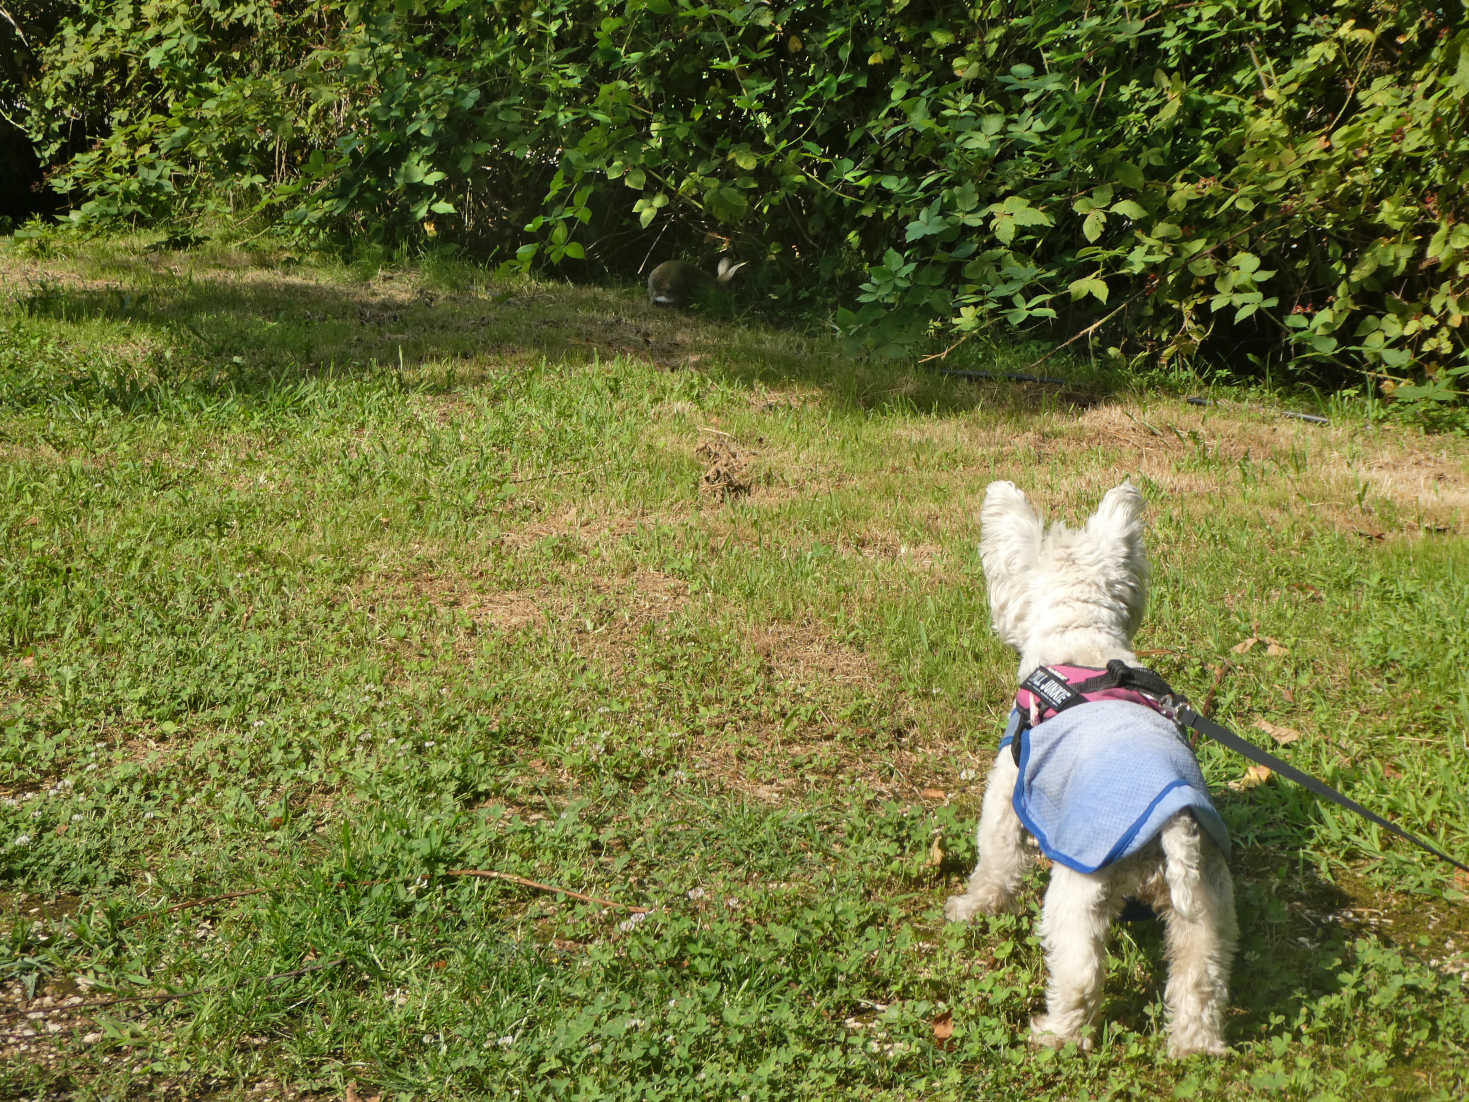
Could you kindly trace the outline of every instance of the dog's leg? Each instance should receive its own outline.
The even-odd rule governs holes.
[[[1104,936],[1116,907],[1107,878],[1084,874],[1056,865],[1046,895],[1040,931],[1048,973],[1047,1013],[1032,1020],[1032,1041],[1054,1048],[1072,1041],[1085,1051],[1092,1047],[1088,1029],[1099,1005],[1105,966]]]
[[[1019,770],[1007,745],[1000,752],[990,772],[983,801],[977,836],[978,861],[963,894],[949,897],[945,905],[945,917],[952,922],[965,921],[980,913],[994,914],[1014,910],[1016,894],[1032,857],[1024,845],[1024,829],[1010,802]]]
[[[1165,912],[1166,947],[1169,969],[1165,998],[1169,1019],[1169,1055],[1176,1058],[1195,1053],[1225,1054],[1228,1050],[1223,1038],[1223,1023],[1231,965],[1237,942],[1237,923],[1231,878],[1224,857],[1204,836],[1192,814],[1184,811],[1166,823],[1161,838],[1171,905]]]

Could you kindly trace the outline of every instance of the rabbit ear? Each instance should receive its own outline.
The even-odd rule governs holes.
[[[727,256],[719,261],[717,272],[717,281],[722,282],[727,282],[749,262],[732,262]]]

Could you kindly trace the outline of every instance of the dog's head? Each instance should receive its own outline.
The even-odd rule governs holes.
[[[990,483],[982,506],[980,554],[990,602],[992,625],[998,636],[1021,655],[1021,678],[1040,664],[1103,665],[1113,657],[1132,662],[1131,639],[1141,620],[1146,598],[1148,567],[1143,540],[1143,498],[1129,480],[1109,491],[1080,531],[1058,523],[1048,528],[1023,492],[1007,480]]]

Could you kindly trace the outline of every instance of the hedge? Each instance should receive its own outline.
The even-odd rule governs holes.
[[[84,0],[42,50],[43,69],[28,91],[32,132],[59,188],[78,196],[77,221],[166,223],[212,215],[267,219],[295,235],[398,245],[434,240],[520,266],[626,278],[669,255],[750,259],[760,292],[783,309],[826,309],[840,326],[880,343],[991,332],[997,325],[1085,335],[1100,354],[1137,362],[1204,362],[1330,385],[1371,383],[1422,411],[1461,420],[1469,369],[1463,314],[1469,307],[1469,47],[1462,3],[1293,0],[1180,2],[779,0],[397,0],[388,4],[270,0]]]

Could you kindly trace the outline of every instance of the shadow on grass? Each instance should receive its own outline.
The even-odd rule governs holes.
[[[1291,863],[1288,872],[1272,862],[1272,854],[1255,851],[1237,854],[1232,862],[1240,936],[1232,976],[1226,1034],[1230,1045],[1249,1045],[1266,1041],[1292,1026],[1304,1006],[1341,990],[1340,972],[1351,967],[1355,954],[1353,944],[1362,931],[1341,917],[1352,901],[1343,891]],[[1157,1011],[1167,974],[1162,923],[1152,916],[1123,925],[1146,959],[1156,982],[1150,989],[1109,988],[1104,1016],[1135,1026]]]
[[[144,367],[174,383],[250,394],[313,376],[392,372],[418,387],[440,392],[543,363],[573,365],[624,358],[645,361],[665,370],[692,370],[745,385],[818,390],[858,408],[961,412],[979,405],[1020,416],[1060,408],[1084,408],[1104,400],[1108,387],[1097,379],[1051,382],[1060,367],[1048,366],[1042,379],[1020,379],[1044,345],[982,350],[931,365],[875,359],[845,349],[834,339],[650,306],[636,291],[533,283],[441,288],[423,276],[395,275],[354,283],[283,269],[213,267],[187,274],[141,260],[111,267],[108,278],[36,277],[10,298],[26,316],[66,323],[100,321],[122,324],[140,339]]]
[[[1400,936],[1412,931],[1386,930],[1372,919],[1377,909],[1363,904],[1362,898],[1318,876],[1301,857],[1304,850],[1275,842],[1236,846],[1231,863],[1240,933],[1230,988],[1226,1038],[1232,1046],[1254,1046],[1292,1033],[1306,1010],[1320,1000],[1341,993],[1343,981],[1374,955],[1362,950],[1362,939],[1369,938],[1380,948],[1437,968]],[[1161,1013],[1163,992],[1168,976],[1163,923],[1145,907],[1131,904],[1109,933],[1107,942],[1114,961],[1124,950],[1123,939],[1131,940],[1143,962],[1142,975],[1111,976],[1097,1022],[1145,1032]],[[950,853],[938,871],[942,884],[956,886],[973,868],[970,854]],[[1025,907],[1038,909],[1044,893],[1046,873],[1026,889]],[[1223,807],[1250,797],[1224,793],[1218,802]],[[1037,989],[1031,1011],[1039,1011],[1044,995]],[[1286,827],[1276,833],[1302,833]]]

